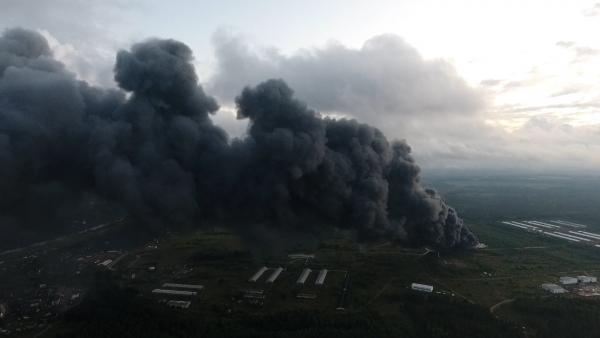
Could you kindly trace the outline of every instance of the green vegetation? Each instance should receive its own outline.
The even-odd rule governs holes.
[[[595,320],[600,314],[600,301],[595,298],[584,299],[572,293],[551,297],[540,288],[542,282],[555,282],[560,275],[599,274],[600,249],[540,236],[504,226],[497,221],[507,218],[565,218],[588,223],[593,231],[600,229],[598,210],[591,208],[588,201],[600,201],[590,190],[598,184],[557,179],[544,181],[528,180],[503,181],[497,178],[488,180],[463,178],[461,182],[438,182],[449,198],[450,203],[463,210],[468,223],[488,248],[467,252],[445,253],[427,252],[424,248],[408,249],[387,242],[358,244],[341,236],[305,250],[315,254],[317,259],[305,265],[305,261],[290,261],[284,252],[254,252],[230,232],[202,232],[176,235],[159,243],[157,248],[145,248],[131,252],[109,275],[101,275],[100,282],[79,307],[73,309],[61,322],[46,333],[45,337],[191,337],[536,337],[600,337],[600,324]],[[206,288],[188,310],[174,310],[160,304],[150,291],[166,281],[203,284]],[[286,268],[274,285],[246,281],[261,265]],[[306,265],[314,270],[326,268],[331,270],[324,287],[314,287],[314,274],[302,288],[294,282]],[[246,289],[265,290],[264,306],[249,305],[242,296]],[[346,271],[350,273],[351,285],[344,311],[337,311]],[[413,281],[434,285],[434,294],[417,293],[408,288]],[[295,298],[299,292],[316,294],[317,298],[311,300]],[[568,191],[563,197],[550,195],[560,191]],[[556,203],[570,211],[558,210]],[[493,208],[494,201],[505,201]],[[136,273],[136,279],[129,278],[132,272]]]

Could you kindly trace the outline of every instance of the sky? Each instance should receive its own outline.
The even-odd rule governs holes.
[[[244,136],[245,125],[235,119],[234,99],[244,86],[257,84],[269,78],[282,78],[294,89],[298,98],[326,116],[355,118],[380,128],[389,138],[406,139],[413,149],[414,156],[425,170],[529,170],[547,172],[596,171],[600,166],[600,4],[593,1],[489,1],[441,1],[329,0],[250,1],[66,0],[0,0],[0,30],[19,26],[39,31],[48,39],[56,57],[82,79],[99,86],[114,87],[112,70],[116,52],[151,37],[170,38],[184,42],[194,50],[196,71],[207,93],[217,98],[222,108],[212,119],[235,136]]]

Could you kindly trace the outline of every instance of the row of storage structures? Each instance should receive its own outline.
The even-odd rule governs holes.
[[[549,221],[557,224],[552,224],[547,222],[533,221],[502,221],[503,224],[529,231],[539,233],[553,237],[563,239],[572,242],[583,242],[591,244],[596,241],[600,242],[600,234],[579,230],[563,230],[560,226],[568,226],[576,228],[580,228],[585,227],[585,225],[564,221]],[[596,247],[600,247],[600,244],[595,244]]]
[[[532,226],[534,227],[539,227],[547,229],[559,229],[563,227],[568,227],[581,229],[587,227],[586,225],[572,222],[568,221],[558,220],[553,220],[544,222],[540,221],[530,220],[528,221],[502,221],[501,223],[517,227],[528,228]]]
[[[559,278],[559,283],[563,285],[575,285],[579,283],[583,284],[596,283],[598,278],[594,276],[588,276],[582,275],[575,277],[567,276],[563,276]],[[554,283],[544,283],[541,287],[545,290],[553,294],[560,294],[568,292],[566,289],[559,285]]]
[[[284,270],[282,267],[274,268],[269,268],[265,266],[263,266],[252,276],[250,277],[248,281],[254,283],[258,281],[262,276],[264,273],[270,270],[274,270],[273,271],[268,278],[267,277],[266,283],[272,283],[276,281],[276,280],[283,271]]]
[[[597,281],[597,277],[593,276],[588,276],[583,275],[575,277],[568,276],[564,276],[559,278],[559,282],[564,285],[572,285],[580,283],[584,284],[591,283],[596,283]]]
[[[285,269],[281,267],[275,268],[270,268],[263,266],[250,277],[248,281],[252,283],[256,283],[268,270],[273,270],[269,277],[264,281],[267,283],[272,283],[276,281],[279,276]],[[297,280],[296,284],[300,285],[304,285],[306,281],[311,274],[313,270],[305,267]],[[328,273],[328,269],[322,269],[317,276],[315,281],[315,285],[320,286],[324,285],[326,277]]]

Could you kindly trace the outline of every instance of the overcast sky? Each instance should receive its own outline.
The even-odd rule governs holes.
[[[232,1],[20,0],[0,0],[0,29],[18,26],[41,31],[50,42],[56,56],[81,78],[100,86],[113,86],[112,67],[116,51],[150,37],[174,38],[188,44],[194,51],[198,75],[207,92],[217,98],[222,108],[214,119],[234,135],[242,135],[245,127],[233,118],[233,100],[244,85],[252,85],[271,77],[283,78],[309,106],[327,115],[350,117],[378,126],[391,138],[407,139],[424,169],[473,169],[600,170],[600,4],[592,1],[463,1],[306,0],[298,1]]]

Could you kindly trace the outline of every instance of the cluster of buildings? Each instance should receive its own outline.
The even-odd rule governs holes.
[[[284,271],[284,267],[270,268],[264,265],[252,275],[248,280],[248,282],[257,283],[266,272],[269,271],[271,272],[267,279],[266,278],[265,283],[271,284],[275,282],[283,271]],[[300,274],[296,281],[296,285],[303,286],[312,274],[313,270],[309,268],[304,268]],[[321,269],[318,274],[314,282],[315,286],[320,286],[324,285],[329,269]]]
[[[563,276],[559,278],[559,284],[553,283],[543,283],[541,287],[545,290],[553,294],[559,294],[566,293],[569,291],[564,287],[568,286],[572,286],[580,284],[586,284],[597,283],[597,277],[593,276],[588,276],[582,275],[577,277],[567,276]]]
[[[300,299],[317,299],[317,294],[313,291],[302,289],[312,277],[310,276],[314,276],[314,286],[321,287],[325,284],[327,277],[331,270],[325,269],[314,270],[305,266],[300,272],[296,280],[296,285],[301,290],[297,293],[296,297]],[[261,266],[248,280],[249,283],[258,283],[262,281],[266,284],[273,284],[280,276],[285,269],[282,267],[273,267]],[[245,290],[243,297],[248,303],[256,305],[263,305],[266,295],[264,290]],[[304,262],[305,265],[316,256],[309,254],[291,254],[287,257],[293,261],[299,260]]]

